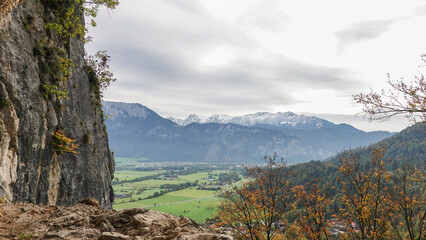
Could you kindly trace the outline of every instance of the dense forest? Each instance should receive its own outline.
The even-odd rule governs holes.
[[[344,151],[328,161],[315,161],[289,166],[272,156],[266,157],[265,167],[247,168],[247,174],[253,180],[247,182],[240,188],[234,188],[223,193],[223,200],[216,221],[224,226],[233,228],[242,239],[419,239],[425,239],[426,195],[425,153],[426,147],[426,121],[414,125],[389,138],[371,146]]]

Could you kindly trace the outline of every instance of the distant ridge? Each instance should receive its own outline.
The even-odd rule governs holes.
[[[345,149],[365,146],[379,141],[394,134],[386,131],[381,131],[365,132],[347,124],[335,124],[329,121],[313,116],[299,115],[292,112],[279,112],[275,113],[261,112],[239,116],[231,116],[224,114],[215,114],[202,121],[197,115],[193,114],[189,115],[185,120],[170,118],[169,119],[180,125],[185,126],[193,122],[202,123],[217,123],[226,124],[230,123],[244,126],[259,127],[281,131],[287,135],[296,137],[308,144],[318,147],[334,154]]]
[[[250,162],[262,161],[264,155],[269,155],[275,152],[284,157],[288,162],[297,163],[312,160],[321,160],[334,154],[339,150],[349,147],[363,146],[380,140],[393,134],[386,132],[377,132],[367,133],[348,125],[342,124],[337,125],[325,120],[315,117],[310,117],[289,112],[283,113],[258,113],[237,117],[230,117],[226,115],[213,115],[203,123],[199,117],[192,113],[185,121],[171,118],[165,119],[150,109],[140,104],[112,102],[103,102],[105,114],[112,116],[106,122],[110,144],[116,156],[127,157],[144,157],[159,161]],[[351,141],[355,142],[351,146]]]

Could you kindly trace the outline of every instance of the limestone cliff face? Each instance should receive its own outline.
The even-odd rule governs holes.
[[[0,0],[0,24],[2,20],[3,19],[7,16],[8,16],[11,11],[17,6],[17,4],[22,2],[22,0]]]
[[[69,94],[69,99],[47,98],[42,95],[41,86],[50,76],[43,67],[47,64],[45,59],[36,55],[35,47],[43,41],[54,41],[52,34],[44,29],[45,21],[52,13],[38,0],[26,0],[19,4],[19,0],[0,0],[0,167],[0,198],[4,197],[10,200],[46,204],[70,205],[83,198],[93,197],[99,201],[102,206],[110,208],[113,198],[111,183],[114,169],[114,160],[109,148],[98,91],[89,81],[84,61],[84,48],[82,39],[72,38],[66,48],[69,57],[75,66],[70,78],[64,84]],[[70,153],[59,154],[54,151],[52,134],[57,130],[63,130],[66,136],[75,140],[79,146],[76,154]]]

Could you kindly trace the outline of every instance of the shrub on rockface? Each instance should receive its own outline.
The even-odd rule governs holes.
[[[97,15],[100,6],[104,6],[110,9],[114,9],[118,4],[118,0],[98,0],[94,1],[80,0],[41,0],[46,9],[51,11],[46,20],[45,28],[50,32],[49,36],[49,40],[44,39],[34,47],[34,55],[39,57],[40,63],[44,63],[41,67],[49,76],[44,81],[42,89],[46,90],[46,85],[50,89],[54,89],[60,92],[59,96],[63,97],[67,92],[66,87],[66,81],[70,78],[74,68],[74,63],[69,57],[70,38],[78,38],[82,39],[86,42],[92,39],[86,35],[88,30],[84,25],[83,18],[90,19],[91,25],[96,26],[94,19]],[[105,51],[100,51],[94,56],[87,55],[86,64],[91,71],[97,76],[93,77],[90,71],[88,71],[91,86],[91,90],[98,97],[102,97],[102,91],[106,89],[114,80],[112,72],[109,68],[108,62],[110,58]],[[96,89],[92,89],[93,84]],[[46,91],[41,93],[45,95]]]
[[[76,154],[77,153],[76,149],[77,149],[79,145],[75,145],[74,143],[76,140],[66,137],[63,131],[59,130],[58,130],[54,133],[52,133],[53,139],[53,145],[54,149],[57,154],[72,153]]]

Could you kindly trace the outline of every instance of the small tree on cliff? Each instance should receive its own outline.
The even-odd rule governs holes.
[[[288,180],[288,177],[290,173],[286,166],[282,161],[278,163],[276,161],[277,154],[272,156],[265,156],[266,163],[264,167],[247,168],[247,173],[251,180],[243,184],[240,188],[236,187],[225,191],[220,195],[224,200],[220,203],[218,214],[222,224],[233,227],[239,234],[242,239],[282,239],[282,234],[278,226],[281,225],[288,225],[283,215],[293,207],[293,199],[292,188]]]
[[[100,7],[104,6],[108,9],[114,9],[118,6],[119,2],[118,0],[61,0],[62,1],[54,0],[42,0],[43,4],[52,10],[55,17],[53,20],[45,24],[45,27],[56,32],[60,42],[68,43],[70,38],[77,37],[84,37],[88,30],[84,25],[81,19],[83,14],[86,18],[90,18],[90,24],[94,27],[97,25],[94,19],[97,15]],[[86,40],[90,41],[91,37],[87,37]]]
[[[85,53],[85,61],[87,66],[87,70],[91,86],[99,87],[99,94],[102,99],[103,96],[103,92],[109,87],[111,83],[117,80],[113,75],[113,73],[110,67],[109,62],[111,58],[105,51],[99,51],[94,55],[92,55]]]

